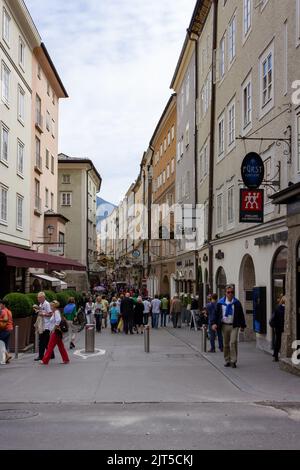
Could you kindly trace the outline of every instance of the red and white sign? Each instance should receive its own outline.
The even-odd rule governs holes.
[[[259,189],[253,190],[245,189],[241,189],[240,194],[240,223],[263,223],[264,219],[264,191]]]

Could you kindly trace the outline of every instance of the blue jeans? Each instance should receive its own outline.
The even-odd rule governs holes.
[[[210,338],[211,350],[215,351],[215,343],[216,337],[218,337],[219,349],[222,350],[223,350],[224,345],[223,344],[223,338],[222,331],[219,327],[216,333],[213,329],[212,331],[212,325],[209,325],[209,332]]]
[[[1,332],[0,333],[0,341],[4,342],[6,347],[7,352],[9,348],[9,340],[11,332],[9,331],[3,331]]]
[[[164,327],[162,326],[166,327],[168,312],[168,310],[162,310],[161,313],[161,327]]]
[[[157,313],[152,313],[152,328],[158,329],[159,323],[159,315],[161,314]]]

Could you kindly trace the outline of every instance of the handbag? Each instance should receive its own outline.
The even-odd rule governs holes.
[[[63,318],[59,326],[59,327],[62,333],[67,333],[69,330],[68,324],[66,320],[64,319]]]

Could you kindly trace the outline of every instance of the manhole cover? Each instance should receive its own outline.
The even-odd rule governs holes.
[[[27,419],[35,417],[39,415],[39,413],[25,410],[0,410],[0,420],[14,420]]]

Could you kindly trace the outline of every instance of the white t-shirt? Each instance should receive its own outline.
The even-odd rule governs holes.
[[[157,314],[161,313],[160,312],[161,302],[159,299],[154,299],[151,303],[152,309],[152,313]]]
[[[56,310],[50,319],[50,331],[53,332],[55,328],[55,326],[59,326],[61,322],[61,315],[59,311],[57,310]]]
[[[39,306],[43,314],[48,314],[52,312],[49,302],[45,300],[43,304],[41,303]],[[45,330],[53,331],[51,329],[51,317],[42,317],[44,321],[44,326]]]
[[[142,303],[144,303],[144,314],[146,314],[150,313],[151,303],[147,300],[146,300]]]
[[[222,319],[222,323],[229,324],[233,324],[234,314],[234,305],[232,305],[232,309],[233,315],[226,317],[226,307],[224,304],[222,307],[223,318]],[[230,302],[226,299],[225,301],[226,305],[233,304],[233,300],[232,302]]]

